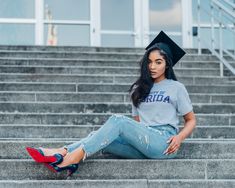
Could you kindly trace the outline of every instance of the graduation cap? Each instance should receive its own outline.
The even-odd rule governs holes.
[[[162,31],[155,37],[155,39],[144,49],[147,50],[152,50],[150,49],[158,48],[164,51],[172,60],[173,66],[187,53],[181,48],[170,38]]]

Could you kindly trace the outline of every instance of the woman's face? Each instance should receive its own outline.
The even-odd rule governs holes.
[[[154,80],[154,82],[158,82],[164,79],[165,79],[165,72],[166,66],[166,62],[162,55],[161,56],[159,50],[154,50],[150,52],[148,59],[148,67],[151,74],[151,76]]]

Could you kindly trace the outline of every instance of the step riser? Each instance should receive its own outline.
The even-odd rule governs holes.
[[[131,161],[121,160],[113,162],[109,160],[88,160],[79,166],[79,172],[76,172],[72,178],[73,179],[200,179],[205,180],[206,178],[211,179],[234,179],[235,177],[234,173],[235,165],[235,161],[218,160],[212,161],[185,161],[177,160],[173,161],[165,160],[145,160],[147,161],[133,160]],[[36,164],[32,161],[1,161],[0,163],[3,170],[2,170],[0,175],[0,179],[5,180],[13,179],[17,180],[28,179],[45,179],[43,180],[52,179],[64,179],[65,173],[55,174],[50,171],[40,164]],[[14,172],[11,170],[8,169],[14,169]]]
[[[52,67],[48,68],[44,67],[45,68],[33,67],[0,67],[0,73],[17,73],[38,74],[87,74],[117,74],[124,75],[126,74],[139,75],[139,70],[135,69],[131,69],[125,68],[127,69],[109,68],[98,69],[94,68],[66,68],[62,67],[56,68]],[[204,69],[198,70],[189,70],[191,69],[181,70],[177,69],[176,71],[175,69],[175,74],[183,76],[189,75],[194,76],[200,75],[201,76],[219,76],[219,70],[208,70]]]
[[[92,53],[94,54],[86,53],[40,53],[42,54],[36,53],[32,53],[34,52],[28,53],[24,53],[16,52],[12,53],[6,52],[1,52],[0,55],[0,57],[4,58],[8,57],[25,58],[67,58],[71,59],[75,58],[90,59],[109,59],[113,60],[117,59],[122,60],[129,60],[138,61],[142,58],[143,54],[141,52],[139,55],[135,54],[123,54],[111,53],[107,54]],[[204,56],[190,55],[186,55],[180,60],[188,61],[186,60],[195,61],[213,61],[218,59],[214,56],[210,56],[206,55]]]
[[[84,115],[72,114],[0,114],[0,124],[43,124],[74,125],[95,125],[93,124],[103,125],[111,115],[112,114],[105,113],[101,115],[83,114]],[[235,125],[235,116],[231,115],[196,115],[197,123],[197,125],[210,125],[214,126],[219,125]],[[184,123],[182,118],[180,118],[180,119],[180,124]],[[132,116],[128,115],[126,115],[130,117]]]
[[[47,82],[52,83],[50,82],[61,83],[108,83],[125,84],[129,83],[130,86],[132,84],[137,80],[138,76],[114,76],[108,75],[104,76],[100,75],[101,76],[87,75],[33,75],[35,74],[29,75],[9,75],[3,74],[5,75],[1,75],[0,80],[2,82],[35,82],[33,83],[42,82]],[[195,76],[194,78],[190,77],[185,77],[185,75],[183,76],[177,76],[178,80],[185,84],[189,85],[200,84],[206,85],[217,84],[221,84],[226,83],[230,84],[227,78],[222,79],[224,78],[215,77],[217,78],[207,77],[197,77]]]
[[[84,92],[126,92],[130,89],[130,85],[104,85],[100,84],[95,85],[91,84],[81,84],[83,83],[77,84],[64,84],[60,83],[56,84],[47,83],[49,84],[35,83],[0,83],[0,91],[32,91],[36,92],[36,91],[67,92],[77,92],[75,91]],[[213,86],[209,85],[206,87],[202,85],[200,86],[188,86],[190,85],[186,86],[186,87],[189,93],[223,93],[227,94],[228,93],[235,93],[235,88],[233,85],[229,86]]]
[[[235,143],[222,143],[224,142],[218,143],[187,143],[183,142],[181,145],[179,150],[175,159],[235,159],[234,152],[235,154]],[[25,141],[23,142],[19,141],[15,142],[0,142],[0,146],[5,149],[0,151],[0,158],[3,159],[30,159],[30,157],[25,149],[27,147],[43,147],[41,146],[48,148],[59,148],[66,145],[73,143],[73,141],[61,142],[45,141],[45,138],[43,142],[44,143],[38,142],[29,142]],[[99,151],[93,155],[88,158],[91,159],[120,159],[121,157],[113,154],[107,153],[102,154],[101,151]],[[170,154],[169,157],[171,157]]]
[[[148,185],[147,180],[143,180],[125,181],[121,181],[119,180],[107,182],[103,181],[97,181],[99,182],[93,181],[85,181],[70,182],[73,180],[62,182],[64,183],[60,182],[63,180],[58,181],[54,181],[52,180],[48,182],[44,182],[42,179],[42,181],[32,182],[11,182],[3,183],[5,182],[0,182],[0,188],[32,188],[32,187],[36,188],[40,188],[44,187],[49,188],[55,188],[59,187],[68,188],[73,188],[77,187],[82,188],[102,188],[106,187],[113,188],[148,188]],[[195,183],[191,183],[192,185]],[[157,184],[161,185],[160,183]],[[163,183],[162,183],[163,185],[165,184]],[[225,185],[227,184],[225,183],[224,183]]]
[[[8,101],[8,102],[12,101],[20,102],[18,101],[35,102],[119,102],[121,103],[126,102],[130,102],[129,95],[127,94],[104,94],[100,93],[88,94],[60,94],[56,93],[50,94],[38,94],[40,93],[35,94],[13,93],[0,93],[0,102],[4,101]],[[212,94],[210,95],[205,95],[189,94],[192,103],[235,103],[235,95],[226,96],[221,94],[217,96]]]
[[[85,127],[79,126],[80,127],[60,126],[54,126],[50,125],[46,126],[22,126],[16,125],[12,126],[8,125],[10,126],[0,126],[0,138],[54,138],[64,138],[66,135],[66,138],[82,138],[87,136],[91,131],[96,130],[100,127],[98,126]],[[197,138],[222,139],[235,138],[234,131],[235,133],[235,126],[229,128],[227,127],[221,127],[217,126],[219,127],[200,127],[196,127],[192,135],[189,136],[189,138]],[[181,131],[182,127],[180,127]]]
[[[91,87],[92,88],[92,92],[125,92],[129,90],[130,86],[131,85],[96,85],[88,84],[90,85],[84,84],[79,84],[77,88],[77,91],[84,92],[91,91]],[[214,86],[210,85],[206,86],[207,87],[201,85],[199,86],[191,86],[187,85],[185,86],[189,93],[235,93],[235,88],[233,85],[229,86]],[[128,83],[127,81],[126,83]]]
[[[52,103],[46,104],[42,103],[0,103],[1,108],[0,109],[0,113],[131,113],[131,104],[104,104],[106,103],[96,104],[91,103],[89,104],[72,104],[60,103],[62,104],[56,103]],[[195,113],[204,113],[209,114],[207,113],[222,114],[231,113],[235,112],[235,105],[229,104],[228,105],[222,104],[214,105],[216,104],[193,104],[193,109]]]
[[[60,51],[71,52],[71,51],[78,52],[143,52],[144,54],[145,50],[142,48],[137,48],[113,47],[92,47],[74,46],[7,46],[1,45],[0,48],[0,50],[7,50],[11,51],[11,50],[15,51],[19,50],[17,51],[49,51],[56,52]],[[198,53],[198,50],[196,49],[185,49],[183,50],[187,53]],[[210,54],[210,51],[207,49],[202,49],[202,53]]]
[[[103,60],[105,61],[92,60],[94,61],[88,60],[61,60],[57,59],[53,60],[47,60],[43,59],[39,60],[23,60],[17,59],[19,60],[11,59],[0,59],[1,65],[12,65],[31,66],[35,66],[33,65],[40,66],[89,66],[95,66],[99,67],[104,66],[128,67],[132,67],[139,68],[139,66],[138,62],[132,61],[116,61],[112,60],[108,61]],[[217,62],[179,62],[173,67],[176,68],[219,68],[219,63]]]
[[[29,52],[27,51],[34,52],[44,52],[42,51],[49,52],[92,52],[125,52],[123,53],[129,52],[133,52],[131,53],[138,52],[143,53],[146,51],[142,48],[129,48],[109,47],[92,47],[74,46],[31,46],[2,46],[1,44],[0,49],[2,51],[22,51]],[[197,53],[197,50],[195,49],[186,49],[184,50],[188,53]],[[204,49],[203,48],[203,53],[210,53],[208,50]]]
[[[40,188],[44,187],[51,188],[61,187],[66,188],[76,187],[83,188],[102,188],[106,187],[113,188],[190,188],[213,188],[222,188],[235,187],[235,181],[222,180],[218,181],[204,180],[181,180],[177,181],[165,180],[130,180],[132,181],[125,180],[127,181],[121,180],[90,180],[92,181],[86,180],[78,180],[62,181],[64,180],[56,181],[51,180],[49,181],[43,181],[43,180],[39,182],[37,181],[11,182],[7,182],[1,181],[0,183],[0,187],[3,188],[32,188],[32,187],[36,188]]]

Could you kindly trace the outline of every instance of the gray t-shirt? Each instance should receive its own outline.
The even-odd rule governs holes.
[[[179,120],[179,116],[182,116],[193,110],[192,104],[187,91],[184,85],[180,82],[169,79],[166,79],[154,84],[145,100],[141,102],[139,107],[137,109],[132,103],[132,116],[139,116],[141,122],[147,125],[156,126],[160,125],[169,124],[175,127],[179,132],[179,126],[178,128]]]

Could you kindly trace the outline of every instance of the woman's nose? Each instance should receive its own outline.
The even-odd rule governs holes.
[[[152,69],[156,68],[155,67],[153,63],[150,63],[150,68]]]

